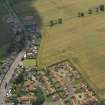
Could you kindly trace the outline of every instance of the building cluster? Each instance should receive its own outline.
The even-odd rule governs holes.
[[[33,34],[32,39],[30,42],[28,47],[27,47],[25,52],[24,53],[24,59],[36,59],[37,58],[38,50],[39,45],[37,43],[37,39],[35,35],[34,36]]]
[[[80,83],[81,91],[82,92],[76,93],[73,97],[72,95],[72,99],[71,97],[73,105],[96,105],[96,104],[98,100],[95,95],[94,91],[89,88],[87,84],[83,83]]]
[[[83,78],[77,69],[67,61],[63,61],[65,62],[61,62],[50,67],[49,68],[48,72],[50,76],[50,82],[52,83],[60,97],[61,98],[63,99],[65,103],[67,102],[67,98],[69,97],[69,101],[70,101],[72,105],[95,105],[97,101],[97,97],[95,93],[90,87],[87,83]]]
[[[57,70],[58,68],[58,64],[57,66],[53,66],[53,67],[47,69],[47,72],[41,73],[39,77],[39,81],[41,82],[43,89],[44,90],[46,95],[49,97],[51,97],[52,101],[52,102],[56,102],[60,101],[61,102],[63,100],[62,104],[65,105],[66,105],[66,101],[70,98],[69,97],[73,96],[71,95],[74,94],[74,91],[72,87],[70,86],[68,86],[68,84],[65,80],[65,78],[61,75],[60,74]],[[63,69],[63,66],[60,67]],[[68,103],[70,101],[69,99]]]
[[[70,63],[64,62],[56,65],[58,66],[56,68],[55,66],[56,71],[64,78],[65,78],[65,80],[70,87],[71,84],[71,87],[72,91],[71,89],[70,94],[72,105],[96,105],[97,99],[95,92],[94,92],[83,78],[79,72],[80,71],[76,70],[76,68],[69,64]],[[53,69],[50,69],[54,72],[54,66]],[[69,83],[70,81],[70,85]],[[70,91],[70,88],[69,89]]]
[[[16,69],[15,71],[16,71],[13,75],[11,80],[10,82],[11,86],[7,87],[7,96],[6,94],[7,98],[7,102],[11,102],[10,103],[13,101],[9,99],[16,99],[18,104],[19,105],[20,105],[21,102],[21,105],[31,105],[33,100],[36,100],[37,98],[34,94],[34,90],[37,88],[38,84],[36,77],[35,76],[34,77],[35,73],[32,69],[28,68],[27,69],[20,64]],[[21,73],[24,79],[21,81],[21,83],[17,80],[22,77],[18,76],[21,75]],[[20,83],[15,83],[16,81]],[[18,90],[18,94],[17,92]],[[19,93],[19,97],[18,95]]]
[[[27,80],[26,80],[23,85],[24,91],[24,92],[28,93],[26,95],[22,95],[19,97],[17,97],[18,104],[19,103],[21,103],[23,105],[31,105],[31,104],[34,99],[34,101],[38,98],[34,95],[31,94],[33,94],[32,90],[33,92],[36,88],[36,84],[34,80],[29,80],[31,79]]]
[[[19,103],[22,103],[17,105],[30,105],[30,102],[37,99],[36,98],[35,96],[20,96],[22,97],[18,97],[17,99]]]
[[[39,87],[43,90],[44,94],[44,97],[50,98],[50,102],[56,105],[57,102],[57,105],[63,104],[61,105],[95,105],[97,101],[97,98],[95,92],[94,92],[83,78],[80,73],[69,61],[66,60],[59,63],[53,65],[46,68],[46,70],[38,70],[35,68],[24,68],[23,64],[22,63],[17,67],[16,72],[13,76],[11,83],[13,82],[13,85],[15,85],[13,81],[17,80],[18,77],[19,79],[19,75],[22,74],[24,78],[22,81],[22,83],[17,84],[14,89],[9,90],[8,93],[7,97],[14,97],[15,95],[16,100],[23,105],[31,105],[33,100],[37,100],[37,96],[35,96],[34,91]],[[44,105],[49,102],[45,101]],[[18,89],[18,94],[17,92]],[[12,92],[13,91],[15,92]],[[12,93],[14,94],[11,94]]]
[[[50,80],[49,77],[44,74],[39,76],[39,80],[41,84],[44,92],[45,92],[46,97],[48,97],[49,98],[50,96],[51,100],[50,100],[52,104],[51,105],[55,104],[54,105],[61,105],[62,104],[62,105],[67,105],[64,103],[64,100],[60,97],[59,93],[60,93],[59,90],[57,90],[57,88],[55,87],[55,84],[53,84],[53,81]],[[56,82],[56,86],[58,86],[58,88],[60,88],[60,86],[59,83]],[[47,105],[44,103],[44,105]],[[60,90],[61,92],[62,90]],[[56,80],[55,80],[56,81]],[[62,95],[63,96],[63,95]]]
[[[39,28],[37,24],[34,20],[34,16],[26,16],[23,20],[25,29],[29,34],[28,38],[30,42],[29,43],[28,47],[27,48],[25,53],[24,51],[24,59],[33,59],[37,58],[38,50],[40,44],[39,41],[40,43],[41,34],[39,30]]]

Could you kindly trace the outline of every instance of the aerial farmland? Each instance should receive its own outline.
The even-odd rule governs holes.
[[[105,26],[104,21],[105,23],[105,12],[100,11],[97,11],[97,9],[100,5],[105,3],[105,1],[103,0],[93,0],[95,1],[89,0],[86,1],[82,0],[72,0],[74,1],[68,0],[45,0],[47,1],[39,0],[31,1],[29,1],[15,4],[15,7],[20,16],[23,16],[27,14],[31,14],[31,12],[26,12],[27,10],[27,6],[30,2],[30,7],[35,9],[35,11],[37,11],[39,15],[42,20],[41,28],[43,36],[42,38],[38,56],[38,63],[41,68],[47,65],[47,66],[59,61],[66,59],[68,59],[73,62],[73,63],[80,71],[93,88],[100,94],[104,92],[105,88],[105,59],[105,34],[104,36],[105,29],[104,31]],[[53,26],[49,26],[51,21],[56,21],[60,18],[62,18],[62,24],[56,24],[56,22]],[[79,18],[78,13],[83,11],[84,15],[85,16]],[[89,10],[93,10],[91,14],[88,14]]]
[[[91,104],[83,104],[82,101],[85,103],[86,100],[90,101],[91,98],[93,102],[91,105],[97,105],[98,100],[105,100],[105,0],[10,0],[10,5],[13,10],[22,23],[24,29],[22,34],[25,34],[27,38],[29,43],[25,45],[25,52],[24,50],[23,55],[21,62],[22,66],[19,66],[19,75],[25,77],[24,81],[33,82],[32,83],[33,87],[38,88],[38,86],[33,84],[35,81],[40,82],[43,88],[42,90],[46,93],[42,94],[42,98],[48,101],[52,98],[53,99],[57,99],[52,96],[52,94],[55,94],[55,97],[61,98],[64,102],[64,105],[89,105]],[[20,94],[24,86],[24,82],[21,83],[16,86],[20,86]],[[73,104],[73,99],[74,101],[76,96],[74,94],[78,95],[78,100],[77,104]],[[71,103],[65,104],[68,99]],[[17,80],[16,82],[15,78],[13,83],[17,84]],[[79,95],[83,96],[83,101],[82,99]],[[24,68],[24,72],[20,71]],[[72,82],[65,83],[70,80]],[[77,89],[75,93],[74,88]],[[68,84],[72,86],[70,88]],[[67,93],[69,90],[69,96]],[[61,105],[60,103],[56,105]],[[63,92],[60,91],[63,89]],[[18,67],[16,70],[18,71]],[[50,94],[51,96],[49,100]],[[68,95],[67,99],[66,95]],[[62,89],[60,87],[61,85]],[[70,100],[69,99],[70,94]],[[35,99],[35,97],[32,98]],[[51,104],[54,105],[56,104]]]

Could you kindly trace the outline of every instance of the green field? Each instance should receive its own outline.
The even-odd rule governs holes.
[[[87,10],[92,8],[94,10],[95,7],[105,3],[105,1],[103,0],[31,0],[30,4],[31,4],[32,9],[37,9],[38,14],[40,15],[43,21],[42,29],[43,37],[41,44],[39,56],[38,62],[39,60],[39,66],[42,67],[46,65],[49,65],[64,59],[68,58],[73,62],[75,66],[77,66],[80,71],[84,76],[90,84],[97,92],[100,97],[101,98],[105,98],[104,94],[105,92],[105,12],[95,13],[91,15],[86,16],[82,18],[77,18],[77,13],[82,11],[87,14]],[[15,7],[17,11],[23,15],[24,13],[26,16],[26,10],[29,11],[28,8],[27,4],[30,2],[26,0],[22,0],[26,2],[21,3],[17,3]],[[63,24],[61,25],[56,25],[53,27],[49,27],[48,25],[50,20],[55,20],[61,17],[63,20]]]
[[[32,67],[36,66],[36,60],[34,59],[26,59],[28,60],[24,60],[23,63],[25,67]]]

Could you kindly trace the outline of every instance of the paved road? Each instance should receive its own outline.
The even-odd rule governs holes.
[[[21,60],[21,58],[22,58],[24,54],[24,50],[22,50],[18,55],[15,60],[13,64],[11,65],[10,70],[9,70],[4,78],[0,88],[0,105],[7,105],[5,102],[6,91],[5,87],[5,83],[7,83],[8,84],[11,79],[13,74],[14,74],[16,68]],[[16,14],[11,7],[8,0],[5,0],[5,5],[11,15],[15,17],[17,20],[18,21],[21,23],[21,22]],[[23,24],[22,26],[23,30],[24,30]],[[26,35],[26,32],[25,33]]]
[[[22,58],[24,54],[24,50],[20,52],[16,58],[14,62],[10,68],[10,69],[6,75],[1,85],[0,90],[0,105],[7,105],[5,104],[5,100],[6,92],[5,85],[6,81],[8,84],[10,80],[11,80],[12,76],[14,73],[16,68],[21,60],[21,58]]]

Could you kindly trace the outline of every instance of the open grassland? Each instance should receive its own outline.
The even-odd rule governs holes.
[[[77,66],[80,71],[90,84],[95,90],[96,88],[97,92],[101,98],[105,98],[104,94],[105,92],[105,12],[97,13],[93,13],[93,14],[89,16],[89,15],[82,18],[77,18],[77,13],[82,11],[84,12],[91,8],[94,10],[95,7],[100,5],[101,4],[105,3],[105,0],[31,0],[31,7],[36,9],[37,8],[38,13],[39,13],[43,20],[43,27],[42,29],[43,37],[40,48],[39,59],[39,66],[42,67],[46,65],[49,65],[61,60],[68,58],[73,62],[75,66]],[[48,24],[50,20],[55,20],[59,18],[60,16],[63,20],[63,24],[61,25],[56,25],[53,27],[49,27]],[[22,3],[24,4],[18,4],[17,2],[16,9],[22,11],[22,14],[26,14],[26,10],[24,13],[25,8],[27,8],[25,3],[29,4],[28,3],[30,1],[26,2]]]
[[[34,59],[26,59],[28,60],[24,60],[23,63],[25,67],[32,67],[36,66],[36,60]]]
[[[102,95],[101,91],[102,92],[104,93],[105,87],[105,23],[105,12],[103,13],[97,13],[99,14],[94,13],[93,15],[84,17],[85,18],[78,18],[76,14],[80,11],[86,11],[90,8],[94,8],[96,6],[100,5],[101,3],[105,3],[105,1],[103,0],[76,0],[48,0],[44,1],[42,0],[38,0],[35,5],[41,15],[42,15],[44,24],[43,31],[43,35],[44,35],[42,40],[41,45],[39,57],[39,64],[40,66],[52,64],[57,61],[67,58],[71,59],[79,68],[80,70],[87,79],[89,83],[93,86],[94,86],[97,91]],[[56,25],[53,27],[47,27],[45,24],[51,20],[55,20],[59,18],[60,17],[62,17],[64,21],[63,25]]]

